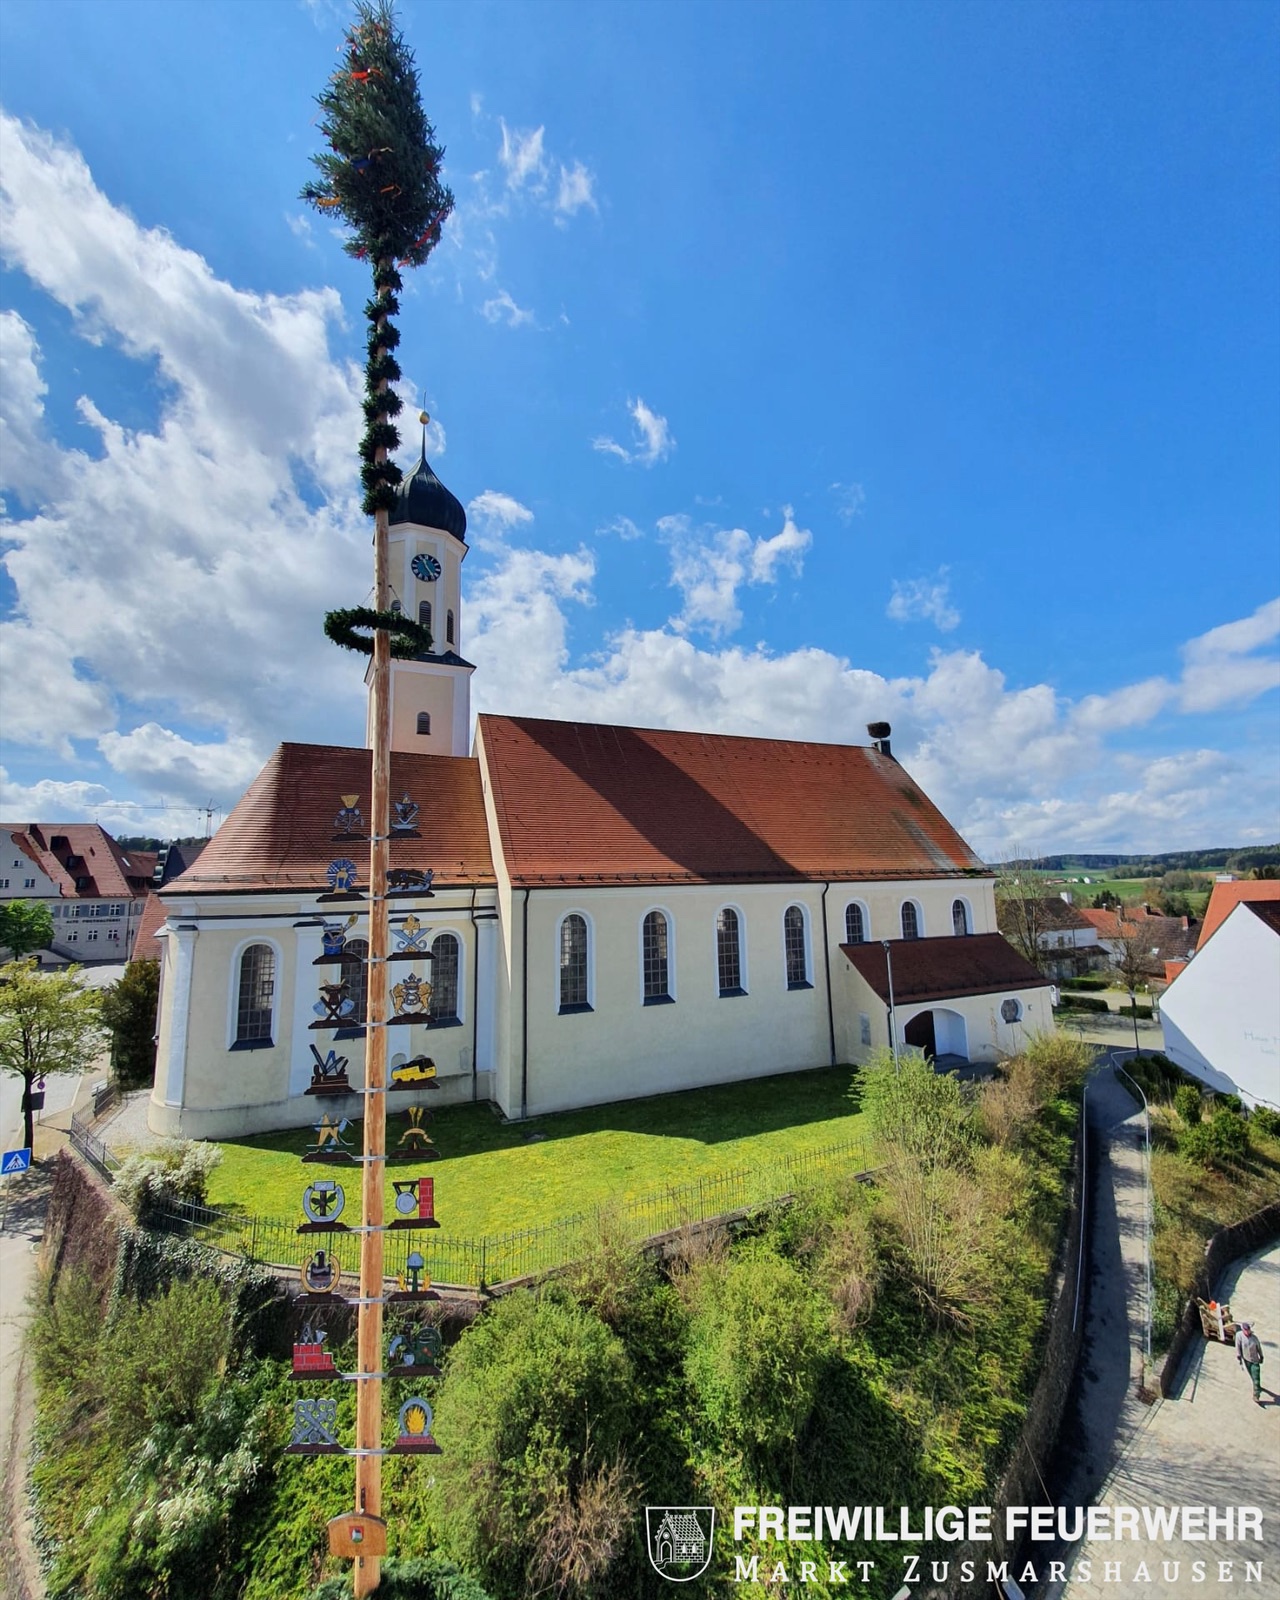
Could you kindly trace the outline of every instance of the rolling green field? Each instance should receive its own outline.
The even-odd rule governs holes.
[[[471,1237],[515,1230],[699,1179],[767,1164],[860,1138],[861,1120],[848,1098],[851,1069],[837,1068],[784,1075],[507,1123],[485,1104],[453,1106],[435,1113],[429,1130],[441,1157],[429,1166],[436,1183],[437,1209],[453,1232]],[[223,1161],[210,1178],[210,1204],[283,1220],[300,1219],[299,1196],[310,1178],[343,1170],[299,1163],[313,1136],[309,1128],[222,1143]],[[394,1148],[407,1122],[393,1112],[388,1125],[388,1149]],[[388,1196],[393,1178],[421,1170],[410,1164],[388,1173]],[[353,1124],[347,1136],[359,1151],[361,1126]]]

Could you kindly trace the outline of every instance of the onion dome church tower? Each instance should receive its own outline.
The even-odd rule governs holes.
[[[394,610],[402,610],[431,630],[432,650],[391,663],[391,747],[393,751],[453,756],[469,755],[470,715],[470,677],[475,667],[461,656],[461,566],[466,554],[466,511],[460,502],[442,483],[427,462],[424,419],[422,455],[414,470],[402,479],[389,515],[389,562]]]

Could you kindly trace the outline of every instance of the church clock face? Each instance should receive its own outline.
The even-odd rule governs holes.
[[[442,570],[440,562],[433,555],[420,553],[414,557],[411,563],[411,569],[413,573],[421,582],[433,582],[439,578]]]

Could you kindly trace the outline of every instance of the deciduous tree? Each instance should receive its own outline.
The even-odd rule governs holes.
[[[100,1018],[101,993],[84,987],[79,980],[80,968],[73,966],[60,973],[40,973],[34,960],[11,962],[0,968],[0,1069],[23,1079],[24,1142],[29,1148],[33,1142],[32,1087],[37,1079],[57,1072],[80,1073],[90,1066],[106,1041]]]
[[[0,907],[0,945],[8,949],[15,960],[19,960],[35,951],[48,948],[53,943],[54,929],[52,916],[48,907],[42,903],[13,900]]]

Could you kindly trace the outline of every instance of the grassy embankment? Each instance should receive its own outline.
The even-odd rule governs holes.
[[[441,1157],[429,1166],[436,1181],[437,1211],[446,1227],[464,1237],[505,1233],[707,1177],[769,1164],[862,1137],[863,1124],[847,1098],[848,1067],[778,1076],[541,1117],[522,1123],[503,1123],[487,1105],[452,1106],[435,1113],[430,1130]],[[295,1220],[303,1179],[316,1171],[298,1163],[313,1136],[308,1128],[222,1143],[222,1161],[210,1180],[209,1203],[258,1215]],[[388,1144],[394,1147],[403,1121],[392,1113]],[[358,1122],[347,1133],[357,1151],[362,1141]]]

